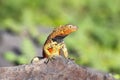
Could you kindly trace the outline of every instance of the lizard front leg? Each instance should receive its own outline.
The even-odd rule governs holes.
[[[51,45],[49,44],[44,46],[45,56],[47,57],[47,61],[45,61],[46,65],[51,59],[52,61],[52,52],[51,54],[52,50],[53,50]]]
[[[60,55],[66,58],[68,58],[68,52],[66,46],[64,42],[63,41],[60,45],[61,47],[60,51]]]
[[[46,63],[48,63],[49,60],[53,60],[54,58],[54,56],[58,56],[59,55],[59,51],[60,47],[58,45],[57,47],[57,42],[50,41],[52,42],[50,43],[45,45],[44,48],[45,55],[48,59]]]

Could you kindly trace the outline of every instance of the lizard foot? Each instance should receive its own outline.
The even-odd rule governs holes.
[[[55,57],[51,57],[53,58],[47,58],[47,60],[43,63],[47,63],[46,64],[50,61],[56,60],[55,59]]]

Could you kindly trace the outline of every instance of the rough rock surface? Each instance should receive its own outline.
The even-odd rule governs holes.
[[[48,59],[43,59],[38,62],[29,64],[27,65],[23,65],[12,67],[1,67],[0,70],[0,80],[114,80],[112,76],[107,73],[103,73],[98,71],[96,71],[92,69],[84,67],[77,65],[74,61],[67,59],[67,60],[60,56],[61,57],[55,57],[55,59],[51,61],[50,61],[46,64],[47,63],[43,63]]]

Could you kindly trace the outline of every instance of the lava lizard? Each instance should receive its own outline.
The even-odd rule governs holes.
[[[78,28],[77,27],[73,25],[67,24],[68,25],[63,25],[58,27],[54,29],[52,33],[47,37],[47,39],[44,44],[43,49],[43,53],[42,51],[43,57],[41,58],[48,58],[48,61],[47,62],[55,56],[57,56],[61,55],[65,57],[66,58],[68,58],[68,52],[66,46],[64,42],[64,38],[70,34],[71,33],[77,30]],[[39,57],[34,57],[36,58],[31,61],[33,62],[37,62],[35,61],[40,59],[35,59]]]

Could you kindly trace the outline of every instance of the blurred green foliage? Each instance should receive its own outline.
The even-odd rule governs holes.
[[[120,22],[120,10],[119,6],[120,4],[120,0],[43,0],[1,0],[0,3],[0,24],[2,29],[9,29],[18,34],[22,32],[23,30],[27,28],[32,36],[35,37],[39,35],[37,31],[37,29],[38,25],[47,26],[56,26],[70,23],[73,24],[77,25],[79,28],[79,30],[71,35],[71,37],[67,38],[65,42],[66,42],[69,49],[70,53],[77,53],[75,54],[69,54],[73,57],[75,57],[77,63],[80,64],[89,66],[97,68],[106,71],[115,72],[120,73]],[[26,47],[24,47],[23,52],[23,53],[27,53],[26,50],[27,50],[29,54],[31,51],[30,49],[26,49],[30,46]]]
[[[29,38],[25,38],[22,43],[21,45],[21,49],[20,47],[22,54],[21,55],[17,55],[13,52],[12,51],[6,52],[6,55],[5,53],[4,57],[11,62],[14,62],[16,64],[21,64],[30,63],[32,58],[34,57],[36,52],[35,53],[35,49],[33,45],[33,44]]]

